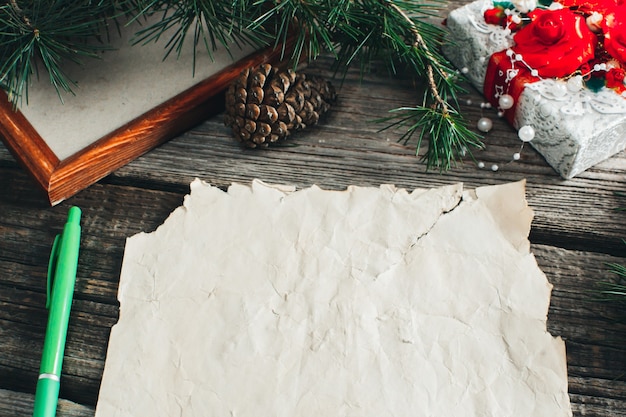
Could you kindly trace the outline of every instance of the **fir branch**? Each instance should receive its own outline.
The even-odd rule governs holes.
[[[617,279],[616,281],[611,281],[601,282],[597,285],[601,288],[599,292],[602,296],[602,301],[607,301],[616,302],[625,306],[626,306],[626,266],[618,263],[607,263],[611,273],[615,275]]]
[[[617,308],[614,315],[611,315],[615,320],[621,323],[626,324],[626,293],[626,266],[618,263],[606,263],[609,270],[616,278],[596,283],[596,288],[594,291],[593,301]]]
[[[98,42],[104,22],[104,16],[110,11],[111,3],[82,0],[69,2],[60,0],[40,1],[25,1],[11,0],[0,6],[0,85],[8,94],[10,100],[15,104],[23,97],[26,97],[31,76],[38,75],[38,66],[42,65],[51,83],[55,88],[62,100],[61,91],[72,92],[75,85],[65,71],[65,65],[69,62],[80,64],[85,57],[96,57],[106,46]]]
[[[185,42],[190,33],[193,38],[192,46],[194,70],[196,61],[196,47],[201,43],[209,57],[213,60],[213,53],[219,48],[224,48],[230,55],[232,46],[241,48],[245,45],[252,45],[256,47],[266,46],[269,42],[269,38],[266,32],[262,29],[255,31],[246,30],[249,23],[247,16],[250,7],[249,0],[218,1],[208,0],[184,0],[173,2],[162,0],[138,0],[136,6],[138,11],[135,21],[141,17],[160,16],[160,20],[137,32],[134,42],[135,44],[155,42],[164,36],[167,40],[164,59],[174,52],[179,56],[184,48]]]
[[[96,56],[107,45],[88,42],[101,39],[99,32],[108,16],[118,13],[130,14],[133,21],[151,17],[157,19],[136,34],[135,43],[143,43],[166,39],[164,56],[180,54],[190,38],[195,67],[196,47],[202,44],[210,58],[217,48],[241,47],[247,45],[285,44],[288,38],[295,38],[295,46],[290,56],[294,66],[304,57],[311,60],[328,51],[335,56],[336,69],[343,71],[356,64],[365,73],[373,62],[385,62],[394,75],[407,68],[414,76],[425,80],[426,90],[421,102],[415,106],[396,109],[384,120],[407,129],[400,140],[406,140],[418,132],[418,152],[424,138],[429,140],[428,150],[424,156],[428,168],[449,169],[454,161],[482,144],[478,135],[467,128],[465,121],[458,111],[457,94],[461,89],[451,65],[439,52],[444,32],[440,26],[431,24],[429,19],[440,16],[441,0],[425,3],[407,0],[100,0],[89,0],[7,0],[0,8],[0,83],[13,99],[27,95],[29,78],[37,72],[37,63],[41,63],[57,90],[72,91],[73,84],[64,71],[64,64],[69,61],[80,62],[79,58]]]
[[[407,23],[413,36],[413,47],[419,51],[423,51],[427,58],[426,70],[428,85],[430,92],[436,103],[440,108],[443,115],[448,115],[448,105],[441,97],[434,77],[433,64],[439,61],[433,57],[428,46],[414,23],[404,11],[396,4],[387,0],[382,0],[389,7],[400,15]],[[447,78],[447,76],[444,71],[443,76]]]
[[[422,157],[428,168],[436,167],[441,171],[449,170],[457,160],[466,155],[471,147],[482,147],[480,137],[474,132],[467,128],[461,115],[452,108],[448,107],[445,115],[440,109],[423,106],[405,107],[390,110],[391,116],[375,120],[380,123],[389,123],[382,131],[393,128],[402,128],[404,132],[400,139],[406,145],[416,133],[418,138],[416,151],[418,155],[424,140],[429,138],[428,149]]]
[[[471,148],[479,148],[483,146],[479,135],[468,128],[464,119],[455,108],[457,91],[462,91],[455,78],[451,76],[454,72],[447,60],[437,52],[443,35],[443,30],[428,23],[427,18],[436,14],[436,6],[418,3],[384,0],[362,1],[364,7],[359,10],[352,9],[348,19],[343,26],[338,26],[338,30],[358,28],[361,34],[343,32],[339,61],[349,65],[355,58],[360,60],[362,69],[378,56],[384,56],[394,74],[396,70],[395,63],[403,63],[408,65],[416,76],[425,78],[427,89],[420,105],[391,110],[392,115],[377,121],[391,124],[382,130],[394,127],[401,127],[406,129],[400,140],[407,143],[414,134],[418,134],[417,153],[425,139],[429,139],[427,150],[423,157],[428,168],[436,167],[442,170],[448,170],[456,160],[471,152]],[[361,39],[360,43],[350,43]]]
[[[314,1],[292,0],[256,0],[254,5],[260,13],[249,25],[249,30],[256,31],[262,29],[268,30],[275,37],[275,46],[281,43],[285,45],[288,37],[295,36],[295,45],[291,57],[294,67],[300,62],[302,56],[306,55],[309,60],[315,59],[319,54],[325,51],[333,51],[334,47],[331,29],[334,21],[340,17],[344,8],[349,6],[351,1],[342,0],[338,1],[326,0]]]
[[[618,318],[622,323],[626,324],[626,300],[626,265],[615,262],[611,262],[604,264],[609,268],[609,272],[613,274],[615,278],[596,283],[596,287],[594,301],[611,304],[622,309],[618,314]],[[612,194],[621,197],[626,197],[626,192],[617,191]],[[615,210],[624,211],[625,207],[616,207]],[[622,243],[626,243],[623,238]]]

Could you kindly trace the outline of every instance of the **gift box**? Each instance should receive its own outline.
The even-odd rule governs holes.
[[[625,65],[619,53],[626,51],[615,45],[617,18],[611,10],[600,9],[601,2],[588,1],[584,3],[556,4],[528,11],[512,4],[504,7],[489,0],[478,0],[451,12],[447,19],[448,36],[443,51],[448,58],[491,103],[499,109],[516,129],[534,130],[534,136],[530,143],[563,178],[571,178],[626,148],[626,100],[623,79]],[[514,107],[508,108],[512,100]]]

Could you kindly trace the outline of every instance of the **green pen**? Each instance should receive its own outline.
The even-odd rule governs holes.
[[[55,417],[60,386],[60,379],[68,325],[76,277],[80,240],[81,229],[80,225],[81,211],[78,207],[71,207],[68,214],[68,218],[61,235],[57,235],[53,244],[48,268],[47,287],[47,297],[46,308],[50,309],[45,337],[39,378],[37,382],[33,417]]]

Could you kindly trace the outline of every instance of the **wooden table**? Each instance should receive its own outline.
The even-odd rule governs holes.
[[[625,262],[626,215],[617,208],[626,206],[626,198],[615,194],[626,191],[626,152],[615,156],[571,180],[562,180],[532,148],[525,147],[520,161],[506,164],[521,145],[514,131],[491,110],[484,113],[494,119],[494,129],[485,137],[486,149],[475,154],[477,159],[486,162],[487,169],[480,169],[469,159],[446,173],[427,171],[415,154],[415,143],[398,144],[399,132],[379,131],[381,126],[371,122],[393,108],[415,104],[420,99],[410,80],[370,74],[360,83],[358,74],[352,71],[339,89],[339,102],[322,124],[304,131],[293,139],[291,146],[262,151],[243,150],[217,116],[152,151],[65,202],[51,209],[24,171],[0,144],[0,416],[30,416],[46,322],[45,290],[48,256],[54,235],[60,232],[71,204],[83,208],[83,237],[62,382],[59,416],[92,416],[96,405],[110,330],[118,318],[117,290],[126,237],[155,230],[182,201],[190,182],[197,177],[223,188],[234,182],[248,183],[255,177],[271,183],[289,183],[301,188],[315,184],[328,189],[345,189],[348,185],[375,186],[385,182],[409,189],[434,187],[462,181],[468,188],[527,179],[527,198],[535,213],[530,237],[537,262],[554,286],[547,330],[566,339],[570,396],[575,416],[626,416],[626,326],[615,323],[619,308],[592,300],[596,283],[611,278],[607,262]],[[481,114],[479,93],[464,95],[476,104],[462,107],[468,119],[475,123]],[[328,76],[330,59],[319,59],[307,71]],[[495,173],[488,168],[495,162],[501,168]]]

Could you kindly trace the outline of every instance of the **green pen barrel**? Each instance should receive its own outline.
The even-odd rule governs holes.
[[[58,398],[60,387],[60,383],[58,380],[54,380],[47,378],[40,378],[37,383],[36,392],[36,398],[33,415],[37,417],[55,417],[58,402]]]
[[[40,379],[38,379],[33,417],[52,417],[56,416],[56,410],[60,385],[59,380],[61,373],[68,326],[76,276],[81,229],[80,224],[81,210],[77,207],[72,207],[69,212],[68,218],[59,241],[56,264],[52,286],[49,314],[45,337],[40,370]]]

